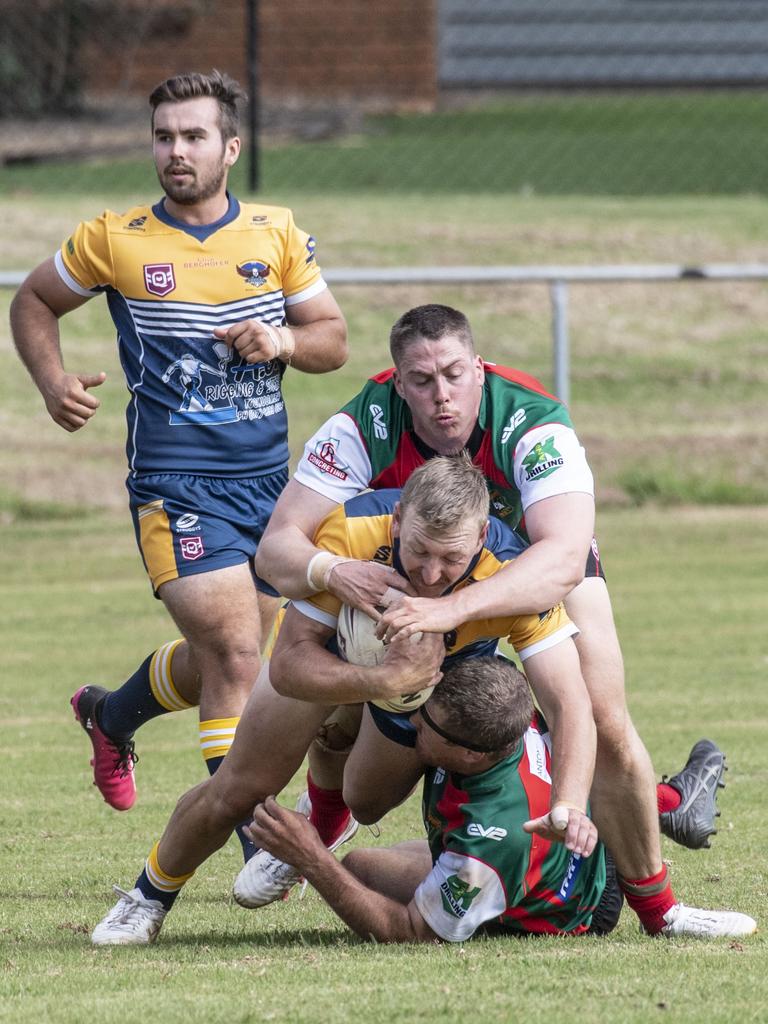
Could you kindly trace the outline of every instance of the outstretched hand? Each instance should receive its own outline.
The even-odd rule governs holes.
[[[319,851],[326,851],[317,831],[303,814],[288,809],[278,804],[274,796],[269,796],[255,807],[252,823],[244,827],[244,831],[255,845],[265,849],[279,859],[291,865],[303,874],[308,864],[318,856]]]
[[[582,811],[559,803],[551,808],[547,815],[524,822],[523,828],[527,833],[539,835],[552,842],[561,842],[570,850],[584,857],[588,856],[594,851],[598,838],[597,828],[589,817]]]

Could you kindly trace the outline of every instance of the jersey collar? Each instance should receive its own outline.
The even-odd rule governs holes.
[[[466,445],[465,449],[473,459],[478,453],[482,444],[484,434],[484,430],[478,418]],[[428,445],[412,430],[411,432],[413,440],[414,446],[419,454],[426,460],[430,459],[439,455],[437,451]]]
[[[223,216],[213,223],[204,225],[190,225],[174,218],[166,211],[163,198],[152,207],[152,212],[158,220],[167,225],[190,235],[202,243],[218,230],[235,220],[240,212],[240,205],[237,199],[227,192],[228,206],[227,210]]]

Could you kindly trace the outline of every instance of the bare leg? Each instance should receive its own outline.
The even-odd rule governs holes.
[[[601,838],[612,853],[619,875],[629,879],[646,878],[659,872],[662,866],[655,780],[650,758],[630,718],[625,699],[623,659],[615,629],[609,595],[603,579],[589,578],[582,582],[565,600],[567,611],[581,631],[576,640],[582,671],[590,694],[597,731],[597,754],[595,776],[591,795],[593,813]]]
[[[343,799],[357,820],[364,824],[373,824],[408,796],[423,774],[424,766],[414,750],[387,739],[376,726],[367,706],[364,711],[359,734],[348,760],[344,774]]]
[[[344,705],[337,708],[323,725],[314,739],[308,752],[309,772],[316,786],[324,790],[342,790],[345,765],[359,731],[363,705]]]
[[[186,638],[173,652],[174,687],[188,704],[200,705],[203,688],[208,690],[201,718],[234,717],[238,712],[219,710],[217,691],[231,691],[230,696],[242,706],[258,673],[261,653],[271,630],[282,599],[255,591],[249,567],[245,565],[167,582],[160,589],[160,595],[174,620]]]
[[[367,848],[353,850],[344,857],[342,863],[363,885],[405,905],[410,902],[418,886],[433,868],[428,843],[424,840],[410,840],[383,849]]]
[[[157,856],[163,870],[173,876],[182,876],[191,872],[226,841],[234,826],[250,815],[254,806],[268,795],[279,793],[297,771],[315,734],[329,712],[329,708],[279,696],[268,681],[268,666],[264,666],[239,723],[231,750],[214,775],[181,797],[160,842]]]

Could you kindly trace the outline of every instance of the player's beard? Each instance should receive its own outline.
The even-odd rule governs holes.
[[[225,180],[227,172],[227,166],[222,162],[213,169],[205,176],[199,177],[197,172],[191,168],[184,166],[184,170],[190,175],[190,180],[182,183],[174,181],[170,175],[171,167],[167,167],[159,176],[160,183],[167,196],[176,203],[180,205],[195,205],[217,195],[220,191]]]

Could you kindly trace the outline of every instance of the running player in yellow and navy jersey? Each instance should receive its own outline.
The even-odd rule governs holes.
[[[15,342],[55,422],[70,432],[82,428],[99,408],[93,390],[104,382],[104,373],[65,371],[59,347],[58,318],[104,291],[118,334],[119,353],[130,396],[127,408],[128,491],[137,540],[154,590],[189,643],[168,643],[148,657],[123,687],[110,694],[99,686],[81,687],[71,699],[76,717],[92,738],[95,781],[108,804],[126,810],[135,800],[133,732],[143,723],[159,714],[200,704],[200,743],[211,772],[230,747],[238,717],[259,670],[261,635],[266,635],[278,604],[274,592],[256,593],[251,559],[286,479],[287,421],[280,383],[288,365],[312,374],[334,370],[347,355],[345,322],[317,267],[314,239],[296,227],[290,210],[240,202],[227,191],[227,177],[240,152],[237,103],[245,97],[235,81],[215,72],[178,75],[159,85],[151,95],[154,163],[165,195],[159,202],[120,214],[108,212],[77,227],[57,255],[34,270],[13,300],[12,320]]]

